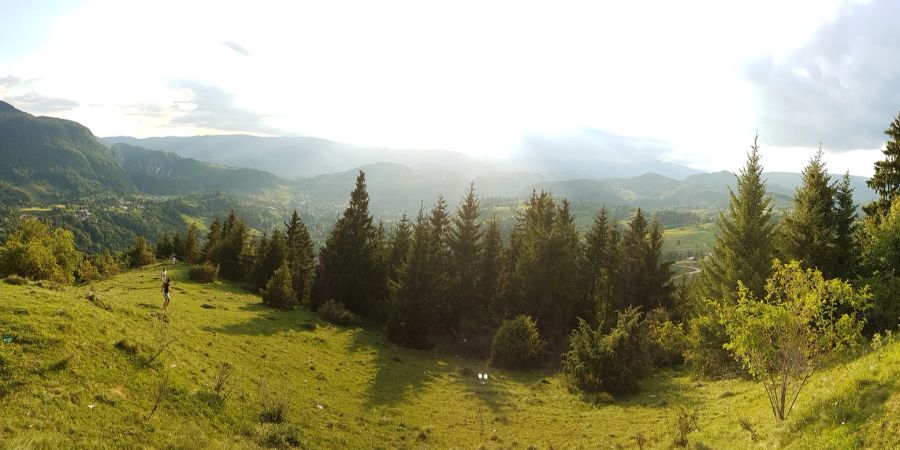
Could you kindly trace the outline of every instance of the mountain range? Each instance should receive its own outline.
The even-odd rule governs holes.
[[[572,201],[592,204],[640,206],[646,208],[686,207],[717,208],[727,205],[729,188],[736,180],[731,172],[701,173],[680,166],[661,163],[650,166],[663,172],[629,176],[629,171],[638,169],[623,163],[592,163],[568,168],[562,157],[551,158],[546,172],[517,170],[471,160],[458,152],[384,149],[353,146],[315,138],[270,138],[238,135],[146,138],[116,137],[98,139],[84,126],[67,120],[32,116],[0,101],[0,186],[0,195],[6,203],[48,202],[103,193],[175,196],[220,191],[238,195],[260,195],[271,189],[288,190],[304,200],[300,204],[324,204],[336,210],[345,203],[358,170],[365,170],[373,207],[390,213],[415,211],[421,204],[428,206],[441,194],[452,205],[472,181],[482,197],[524,198],[534,191],[547,190]],[[789,207],[795,189],[802,181],[800,173],[766,172],[767,186],[778,207]],[[865,203],[875,197],[862,177],[851,177],[857,203]],[[589,176],[611,170],[623,174],[616,178]]]

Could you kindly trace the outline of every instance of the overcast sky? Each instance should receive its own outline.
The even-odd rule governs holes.
[[[347,1],[295,2],[154,1],[0,2],[0,98],[28,112],[81,121],[99,136],[119,135],[146,136],[238,133],[316,136],[349,143],[398,147],[451,149],[483,157],[500,157],[522,151],[531,142],[559,142],[554,151],[565,152],[567,141],[620,155],[625,148],[644,159],[657,158],[706,170],[738,169],[758,128],[766,169],[799,171],[821,141],[832,171],[869,175],[884,143],[883,131],[900,110],[900,2],[892,0],[623,1],[619,2]],[[593,147],[583,145],[594,136],[605,137]]]

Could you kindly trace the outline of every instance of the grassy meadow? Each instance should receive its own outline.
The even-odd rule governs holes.
[[[900,344],[888,342],[822,370],[810,382],[787,421],[776,424],[761,385],[746,380],[698,381],[687,370],[663,371],[643,381],[640,393],[616,399],[604,395],[582,396],[571,392],[556,372],[524,372],[493,370],[484,361],[464,358],[440,351],[411,351],[389,344],[377,329],[336,327],[305,311],[280,312],[261,306],[259,298],[224,282],[205,286],[186,280],[186,266],[169,267],[174,297],[167,313],[161,310],[160,275],[163,266],[155,265],[88,286],[59,288],[48,284],[0,285],[0,448],[264,448],[286,446],[317,448],[636,448],[669,448],[676,434],[675,417],[680,406],[696,413],[698,430],[689,434],[689,448],[900,448]],[[216,376],[225,361],[235,369],[223,392],[231,392],[224,400],[215,393]],[[489,381],[481,383],[476,374],[489,372]],[[165,342],[172,343],[148,363]]]

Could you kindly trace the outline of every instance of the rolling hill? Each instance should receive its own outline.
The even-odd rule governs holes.
[[[137,191],[109,150],[85,127],[75,122],[47,117],[36,117],[18,110],[7,103],[0,101],[0,180],[4,199],[22,204],[32,200],[55,201],[65,198],[86,196],[101,193],[130,194]]]

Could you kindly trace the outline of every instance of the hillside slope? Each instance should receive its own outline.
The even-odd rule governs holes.
[[[47,117],[36,117],[18,110],[0,100],[0,187],[5,191],[3,199],[19,198],[19,204],[31,200],[41,200],[52,201],[68,197],[77,197],[106,192],[117,194],[127,194],[135,192],[135,188],[108,149],[96,139],[89,129],[75,122]]]
[[[262,190],[276,188],[285,182],[270,173],[254,169],[226,167],[181,157],[173,153],[147,149],[126,144],[115,144],[109,150],[118,157],[125,172],[135,185],[142,193],[154,195],[185,195],[221,191],[236,194],[258,193]]]
[[[900,344],[894,344],[824,371],[814,377],[786,424],[775,425],[761,386],[747,381],[694,382],[683,372],[664,371],[642,382],[641,393],[596,406],[567,391],[559,375],[492,370],[481,361],[461,358],[435,351],[409,351],[386,343],[376,331],[331,326],[305,311],[281,312],[262,307],[257,296],[247,294],[227,284],[199,285],[186,280],[183,268],[172,269],[174,297],[167,315],[159,310],[159,265],[97,283],[92,289],[100,296],[88,301],[89,286],[53,290],[34,285],[0,287],[0,448],[102,448],[106,447],[251,448],[288,444],[320,448],[475,448],[482,444],[489,448],[617,448],[636,448],[634,438],[639,433],[649,441],[647,448],[667,448],[672,439],[675,405],[686,404],[698,410],[700,430],[689,435],[693,448],[896,448],[900,443]],[[223,404],[213,395],[214,376],[223,361],[235,366],[235,390]],[[265,399],[283,398],[288,407],[284,424],[265,423],[259,419]],[[167,335],[178,339],[147,368],[141,363],[155,349],[162,316],[169,323]],[[159,380],[167,377],[169,385],[157,411],[147,420],[157,397]],[[737,423],[746,419],[760,436],[756,442]],[[475,376],[478,371],[490,372],[490,380],[482,385]]]

